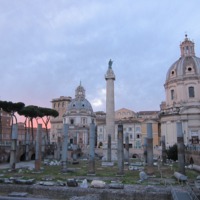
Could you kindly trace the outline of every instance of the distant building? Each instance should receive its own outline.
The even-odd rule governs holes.
[[[50,141],[53,142],[57,142],[59,138],[63,137],[62,136],[63,122],[63,117],[67,110],[67,108],[72,99],[71,97],[64,96],[60,96],[60,98],[56,98],[51,101],[52,105],[52,109],[55,109],[59,114],[59,116],[55,118],[52,117],[50,121],[51,125],[50,136]]]
[[[0,125],[0,140],[4,141],[9,140],[10,140],[11,136],[11,118],[10,114],[6,112],[1,109],[0,110],[0,118],[1,116]]]
[[[89,128],[92,121],[95,122],[95,115],[93,111],[93,109],[90,103],[85,97],[85,90],[81,84],[76,88],[75,94],[75,98],[70,101],[72,102],[69,103],[65,113],[63,116],[63,123],[69,124],[68,140],[70,144],[76,144],[80,147],[86,147],[89,143]]]
[[[30,143],[34,142],[33,143],[36,141],[37,130],[37,127],[33,127],[33,131],[31,127],[25,127],[25,124],[22,122],[18,122],[18,142],[21,144],[25,144],[26,139],[29,140]],[[43,126],[42,131],[42,138],[47,142],[46,130]],[[26,132],[29,132],[29,136],[26,135]],[[50,130],[51,129],[48,129],[48,134]]]
[[[159,113],[159,111],[139,111],[137,114],[138,119],[139,118],[148,119],[158,119]]]
[[[161,133],[165,136],[166,144],[167,146],[171,146],[177,142],[177,135],[176,122],[182,122],[182,128],[184,137],[184,141],[185,145],[191,145],[199,144],[200,132],[200,58],[195,56],[194,42],[188,39],[186,34],[184,41],[180,45],[180,49],[181,55],[179,59],[172,64],[167,73],[166,78],[165,85],[164,83],[166,97],[166,101],[161,103],[160,119],[161,123]]]
[[[129,118],[134,117],[132,118],[136,117],[136,113],[133,111],[125,108],[121,108],[123,109],[120,109],[116,111],[115,112],[115,119],[117,120],[118,119],[122,119]]]
[[[129,147],[133,149],[141,149],[143,145],[144,139],[147,135],[147,131],[146,126],[147,123],[152,123],[153,135],[153,145],[156,146],[160,145],[160,124],[158,119],[158,115],[159,111],[142,111],[138,113],[135,113],[134,111],[124,108],[115,111],[115,133],[114,138],[117,139],[118,128],[118,124],[122,124],[123,126],[124,138],[126,134],[129,136]],[[106,123],[105,119],[103,112],[97,112],[96,116],[97,128],[97,145],[98,147],[102,146],[107,142],[106,131]],[[124,140],[124,145],[125,143],[125,138]]]

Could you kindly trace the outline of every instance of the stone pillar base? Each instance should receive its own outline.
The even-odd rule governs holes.
[[[154,173],[154,167],[152,166],[148,166],[146,167],[147,171],[148,176],[149,175],[153,175]]]

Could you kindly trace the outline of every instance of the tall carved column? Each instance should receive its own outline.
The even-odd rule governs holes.
[[[114,91],[114,87],[115,75],[112,69],[112,65],[113,61],[110,60],[108,64],[108,68],[107,72],[105,76],[106,84],[106,132],[108,141],[107,146],[107,161],[111,161],[113,159],[112,156],[116,156],[117,155],[112,155],[112,142],[114,142],[115,138],[115,110]],[[109,138],[111,138],[111,142],[109,145]]]

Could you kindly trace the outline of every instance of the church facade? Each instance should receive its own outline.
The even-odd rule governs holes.
[[[68,106],[64,115],[63,116],[63,123],[65,124],[69,124],[68,139],[68,143],[78,145],[78,147],[83,148],[87,147],[89,144],[89,128],[91,123],[96,121],[95,120],[95,115],[93,111],[93,109],[90,103],[85,97],[85,91],[84,87],[80,84],[76,89],[75,94],[75,98],[71,100],[71,101]]]
[[[166,146],[171,146],[177,142],[177,136],[176,123],[181,121],[184,138],[185,145],[194,145],[199,143],[200,131],[200,58],[196,57],[195,54],[194,42],[191,41],[186,34],[184,41],[180,45],[180,49],[181,55],[179,59],[175,62],[172,65],[167,72],[165,84],[164,83],[166,97],[166,101],[161,103],[160,119],[161,125],[161,133],[165,138],[166,142]]]

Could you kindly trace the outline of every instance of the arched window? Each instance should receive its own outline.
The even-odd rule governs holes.
[[[194,87],[192,86],[191,85],[188,89],[189,94],[189,98],[194,98],[195,96]]]

